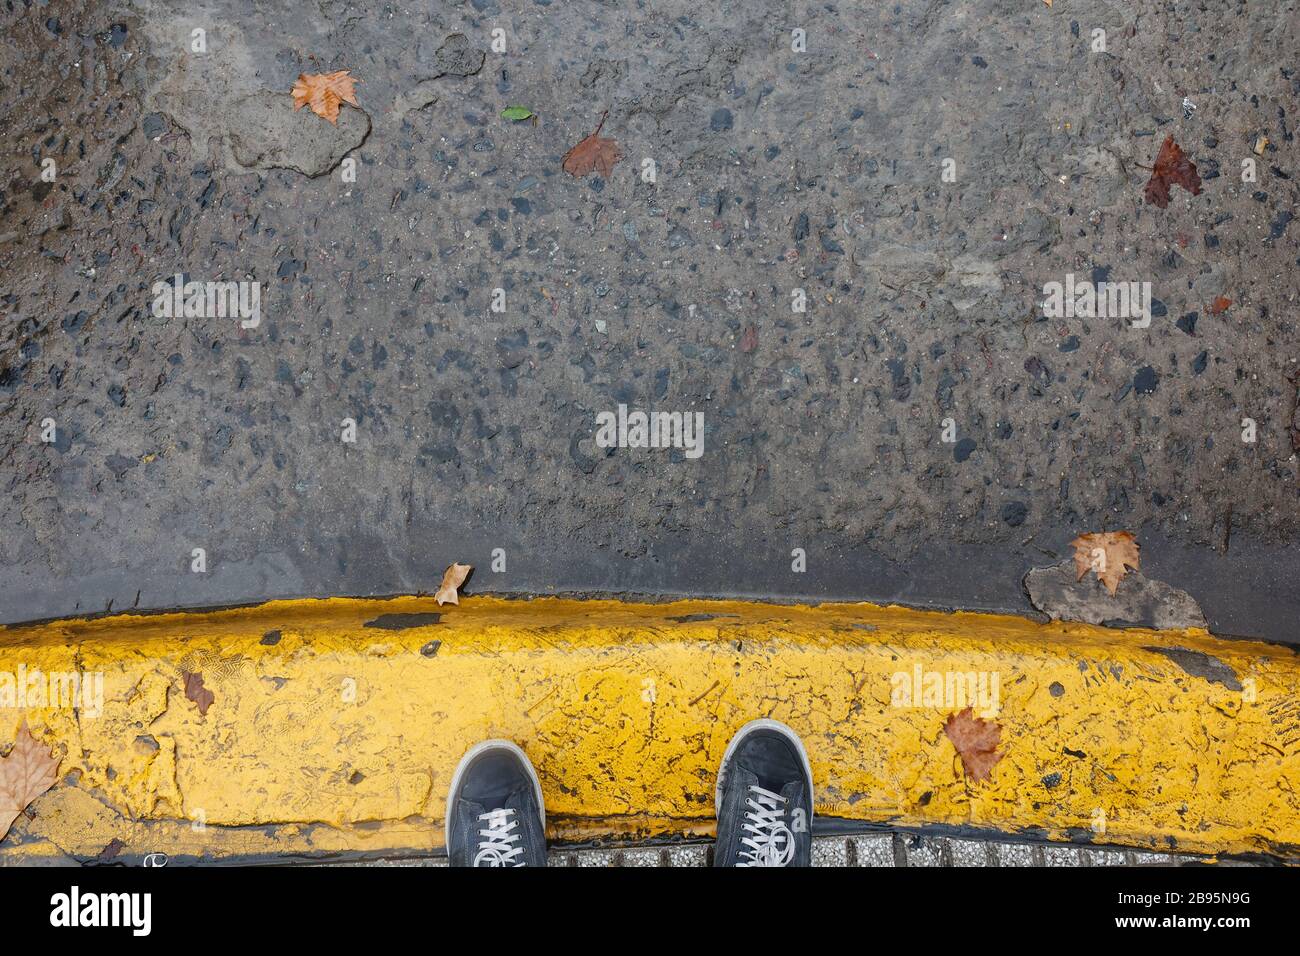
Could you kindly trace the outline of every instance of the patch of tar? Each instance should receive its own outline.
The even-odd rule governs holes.
[[[440,622],[441,613],[428,612],[424,613],[401,613],[385,614],[365,623],[364,627],[390,630],[400,630],[437,624]]]
[[[1211,683],[1218,683],[1230,690],[1241,691],[1242,687],[1234,670],[1218,659],[1203,652],[1180,648],[1143,647],[1143,649],[1166,656],[1188,674],[1204,679]]]

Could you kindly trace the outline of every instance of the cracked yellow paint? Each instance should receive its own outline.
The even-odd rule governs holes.
[[[926,612],[861,604],[812,607],[693,600],[662,604],[467,597],[459,607],[437,607],[431,599],[287,601],[218,612],[115,617],[0,629],[0,673],[103,672],[102,714],[93,707],[11,707],[0,676],[0,749],[9,747],[22,716],[62,756],[61,779],[0,844],[0,863],[97,856],[110,844],[126,858],[152,852],[195,858],[423,852],[440,845],[446,786],[461,754],[480,738],[505,736],[522,744],[542,776],[552,839],[710,833],[712,828],[714,774],[727,742],[738,726],[759,715],[785,720],[803,736],[814,771],[818,814],[879,823],[957,825],[1186,851],[1295,855],[1300,844],[1300,660],[1286,647],[1215,639],[1202,631],[1121,631],[992,615]],[[970,785],[941,726],[953,706],[898,706],[895,674],[911,675],[920,672],[996,675],[1004,756],[985,785]],[[205,717],[185,695],[182,673],[198,666],[215,698]]]

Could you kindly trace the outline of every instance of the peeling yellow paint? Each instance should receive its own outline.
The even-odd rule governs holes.
[[[1199,852],[1268,852],[1290,857],[1300,845],[1300,658],[1278,646],[1217,639],[1202,631],[1121,631],[992,615],[927,612],[862,604],[810,606],[687,600],[663,604],[469,597],[457,608],[426,599],[291,601],[217,612],[115,617],[0,629],[0,672],[103,672],[103,714],[58,707],[0,708],[0,748],[9,746],[22,716],[62,757],[61,778],[0,845],[0,863],[98,855],[115,838],[127,855],[153,852],[216,859],[275,853],[424,852],[439,845],[446,787],[460,754],[483,737],[507,737],[522,744],[541,775],[553,839],[708,834],[712,827],[714,774],[730,735],[753,716],[775,716],[802,734],[813,766],[818,814],[912,826],[936,823],[1039,833],[1060,840],[1090,830],[1098,842]],[[952,708],[894,706],[890,680],[919,666],[923,671],[997,674],[1004,755],[986,785],[970,785],[941,726]],[[181,672],[199,667],[215,699],[205,717],[185,695]],[[1183,648],[1208,666],[1186,669],[1158,648]],[[437,622],[390,630],[405,621],[384,615],[441,615]]]

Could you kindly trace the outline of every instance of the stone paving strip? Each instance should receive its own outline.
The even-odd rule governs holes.
[[[1194,855],[1146,852],[1115,847],[1060,846],[928,836],[896,832],[863,835],[815,837],[813,844],[813,866],[824,868],[868,867],[1159,867],[1197,865],[1209,862],[1235,866],[1257,866],[1249,861],[1221,860]],[[552,850],[548,858],[549,867],[703,867],[711,865],[712,844],[702,843],[670,846],[637,846],[618,848]],[[359,864],[370,866],[447,866],[446,856],[432,856],[415,859],[392,859]],[[330,865],[358,865],[342,862]]]

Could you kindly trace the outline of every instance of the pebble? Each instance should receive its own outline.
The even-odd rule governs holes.
[[[151,140],[155,139],[163,135],[167,130],[167,123],[165,117],[160,113],[152,113],[145,116],[142,121],[142,130],[145,137]]]
[[[1136,392],[1140,394],[1150,394],[1155,392],[1159,381],[1159,376],[1152,366],[1146,366],[1139,370],[1134,379],[1133,386]]]
[[[1001,511],[1001,518],[1009,527],[1017,527],[1023,524],[1028,512],[1028,508],[1023,502],[1013,501],[1004,505]]]

